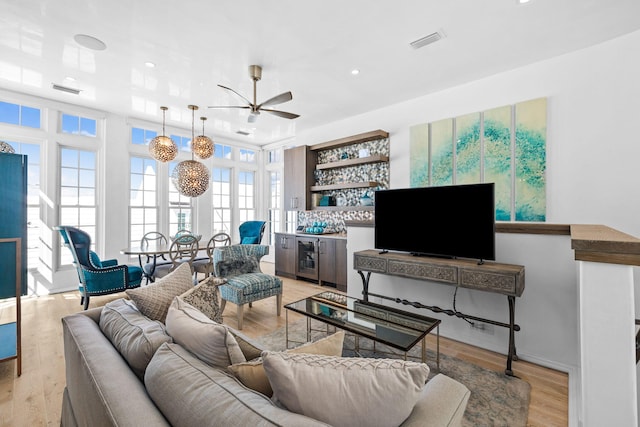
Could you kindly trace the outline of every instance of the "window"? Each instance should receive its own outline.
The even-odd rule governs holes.
[[[93,152],[68,148],[60,148],[60,224],[80,228],[91,236],[93,250],[95,248],[96,240],[96,154]],[[61,265],[72,263],[72,253],[65,249],[61,252]]]
[[[179,151],[190,151],[190,145],[191,137],[187,137],[176,135],[170,135],[170,137],[174,142],[177,146]]]
[[[171,236],[175,235],[180,230],[185,229],[196,232],[193,229],[191,198],[181,195],[174,186],[171,178],[174,168],[177,166],[178,162],[171,162],[169,165],[169,231]]]
[[[155,160],[146,158],[132,157],[130,161],[130,217],[129,222],[130,246],[134,246],[138,244],[145,233],[152,231],[158,231],[157,185],[157,163]]]
[[[92,137],[96,137],[97,120],[93,119],[76,116],[74,115],[62,114],[62,133],[74,134]]]
[[[0,102],[0,122],[34,128],[40,128],[40,119],[41,113],[40,109],[20,105],[11,103]]]
[[[242,222],[255,219],[255,187],[254,183],[255,179],[255,173],[251,171],[240,171],[238,177],[238,197],[239,219],[242,224]]]
[[[278,149],[269,150],[267,156],[267,162],[268,164],[281,163],[283,160],[283,153],[282,148],[276,148]]]
[[[277,171],[271,171],[269,174],[269,197],[268,220],[267,229],[265,233],[269,240],[264,244],[271,244],[275,239],[274,233],[282,230],[281,227],[281,212],[280,208],[282,187],[281,176],[281,172]]]
[[[155,131],[140,128],[132,127],[131,136],[131,143],[137,145],[148,145],[151,139],[157,136],[157,132]]]
[[[256,159],[255,158],[255,151],[246,149],[240,149],[240,161],[245,162],[251,163],[255,163]]]
[[[27,264],[30,269],[35,269],[38,267],[40,255],[40,209],[39,205],[40,191],[40,146],[36,144],[31,144],[9,141],[4,141],[11,145],[17,154],[27,155],[27,257]]]
[[[214,234],[221,232],[231,234],[231,168],[213,168],[211,173],[212,177],[212,184],[211,188],[212,196],[212,209],[213,225],[212,229]]]
[[[215,151],[214,152],[214,157],[217,158],[231,159],[231,155],[232,151],[231,147],[227,145],[219,144],[215,143],[214,146]]]

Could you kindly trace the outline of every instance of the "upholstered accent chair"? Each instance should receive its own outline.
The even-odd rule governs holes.
[[[219,286],[221,297],[221,312],[223,312],[227,301],[237,304],[237,315],[238,329],[242,329],[243,323],[243,311],[245,303],[252,307],[252,302],[276,295],[277,315],[281,316],[282,296],[282,280],[275,276],[263,273],[260,268],[260,259],[269,252],[269,246],[253,244],[239,244],[225,247],[216,247],[213,252],[213,270],[216,277],[227,279],[226,283]]]
[[[56,227],[63,239],[65,245],[72,253],[80,282],[79,287],[81,295],[81,303],[86,311],[89,306],[90,296],[111,294],[139,287],[141,283],[142,269],[138,266],[119,264],[117,259],[101,260],[97,253],[91,250],[91,239],[88,233],[75,227],[67,226]]]
[[[266,225],[266,221],[246,221],[239,225],[240,244],[261,244]]]

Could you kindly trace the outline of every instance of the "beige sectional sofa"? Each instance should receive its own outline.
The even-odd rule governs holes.
[[[63,396],[61,426],[290,426],[365,425],[391,423],[404,426],[460,426],[469,396],[469,389],[441,373],[427,382],[422,364],[393,360],[347,358],[303,353],[258,351],[256,344],[236,331],[209,319],[191,305],[176,297],[169,308],[165,324],[142,314],[131,300],[118,300],[105,306],[66,316],[62,318],[66,375],[66,385]],[[227,365],[260,367],[261,361],[274,389],[272,398],[244,385]],[[332,398],[353,402],[346,409],[330,402]],[[372,360],[377,364],[368,372],[360,371],[360,365]],[[327,364],[332,372],[307,370],[308,363],[323,370]],[[335,417],[336,423],[318,420],[328,413]],[[350,364],[349,371],[336,372],[336,365]],[[386,408],[375,401],[386,397]],[[262,354],[262,359],[246,362],[257,354]],[[406,413],[394,413],[407,403]],[[373,378],[374,387],[367,391],[369,378]],[[367,421],[366,416],[375,416],[376,411],[383,415]],[[308,405],[324,405],[311,412]],[[332,383],[322,384],[323,379],[333,377]],[[384,376],[373,372],[388,369]],[[412,381],[420,387],[408,386]],[[314,419],[308,414],[320,414]]]

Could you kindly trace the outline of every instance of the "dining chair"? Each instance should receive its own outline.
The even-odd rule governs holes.
[[[266,221],[246,221],[239,225],[240,244],[261,244],[266,225]]]
[[[142,279],[142,269],[137,266],[118,264],[118,259],[101,260],[97,253],[91,250],[91,239],[88,233],[75,227],[67,226],[58,226],[54,229],[59,231],[65,245],[72,253],[75,267],[80,281],[79,288],[81,295],[81,303],[86,311],[89,306],[89,301],[91,296],[111,294],[139,287]]]
[[[194,274],[203,273],[205,278],[213,274],[213,252],[216,247],[231,246],[231,237],[227,233],[221,232],[211,237],[207,244],[207,250],[206,248],[207,257],[205,258],[196,259],[193,263],[194,270]]]
[[[193,263],[196,258],[199,248],[199,243],[197,238],[192,235],[184,235],[173,240],[168,252],[169,260],[167,263],[163,263],[156,266],[153,277],[154,279],[166,276],[180,265],[185,262],[189,263],[192,273],[194,273]]]
[[[158,261],[158,257],[162,259],[161,264],[166,264],[168,261],[164,254],[160,255],[155,254],[151,255],[138,255],[140,264],[143,271],[143,277],[146,279],[147,283],[154,281],[154,276],[155,268],[159,265]],[[147,248],[151,245],[159,246],[168,244],[168,240],[165,235],[157,231],[152,231],[147,233],[141,238],[140,247],[143,248]],[[143,264],[142,257],[146,257],[146,260]]]

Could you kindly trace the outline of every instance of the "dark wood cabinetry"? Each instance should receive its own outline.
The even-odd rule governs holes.
[[[319,241],[319,260],[320,264],[319,275],[319,283],[322,285],[335,287],[341,291],[347,291],[347,271],[346,262],[347,258],[346,245],[346,240],[342,239],[322,238]]]
[[[311,199],[311,194],[308,189],[314,182],[314,172],[317,156],[315,152],[311,150],[309,146],[304,145],[284,150],[284,206],[285,210],[308,210],[312,208]]]
[[[281,276],[295,278],[301,278],[316,282],[323,286],[329,286],[345,292],[347,288],[347,262],[346,239],[333,237],[309,236],[281,233],[276,233],[275,252],[275,274]]]
[[[275,274],[286,277],[295,278],[296,274],[296,240],[295,235],[283,233],[275,233],[275,240],[274,244],[275,248]]]

